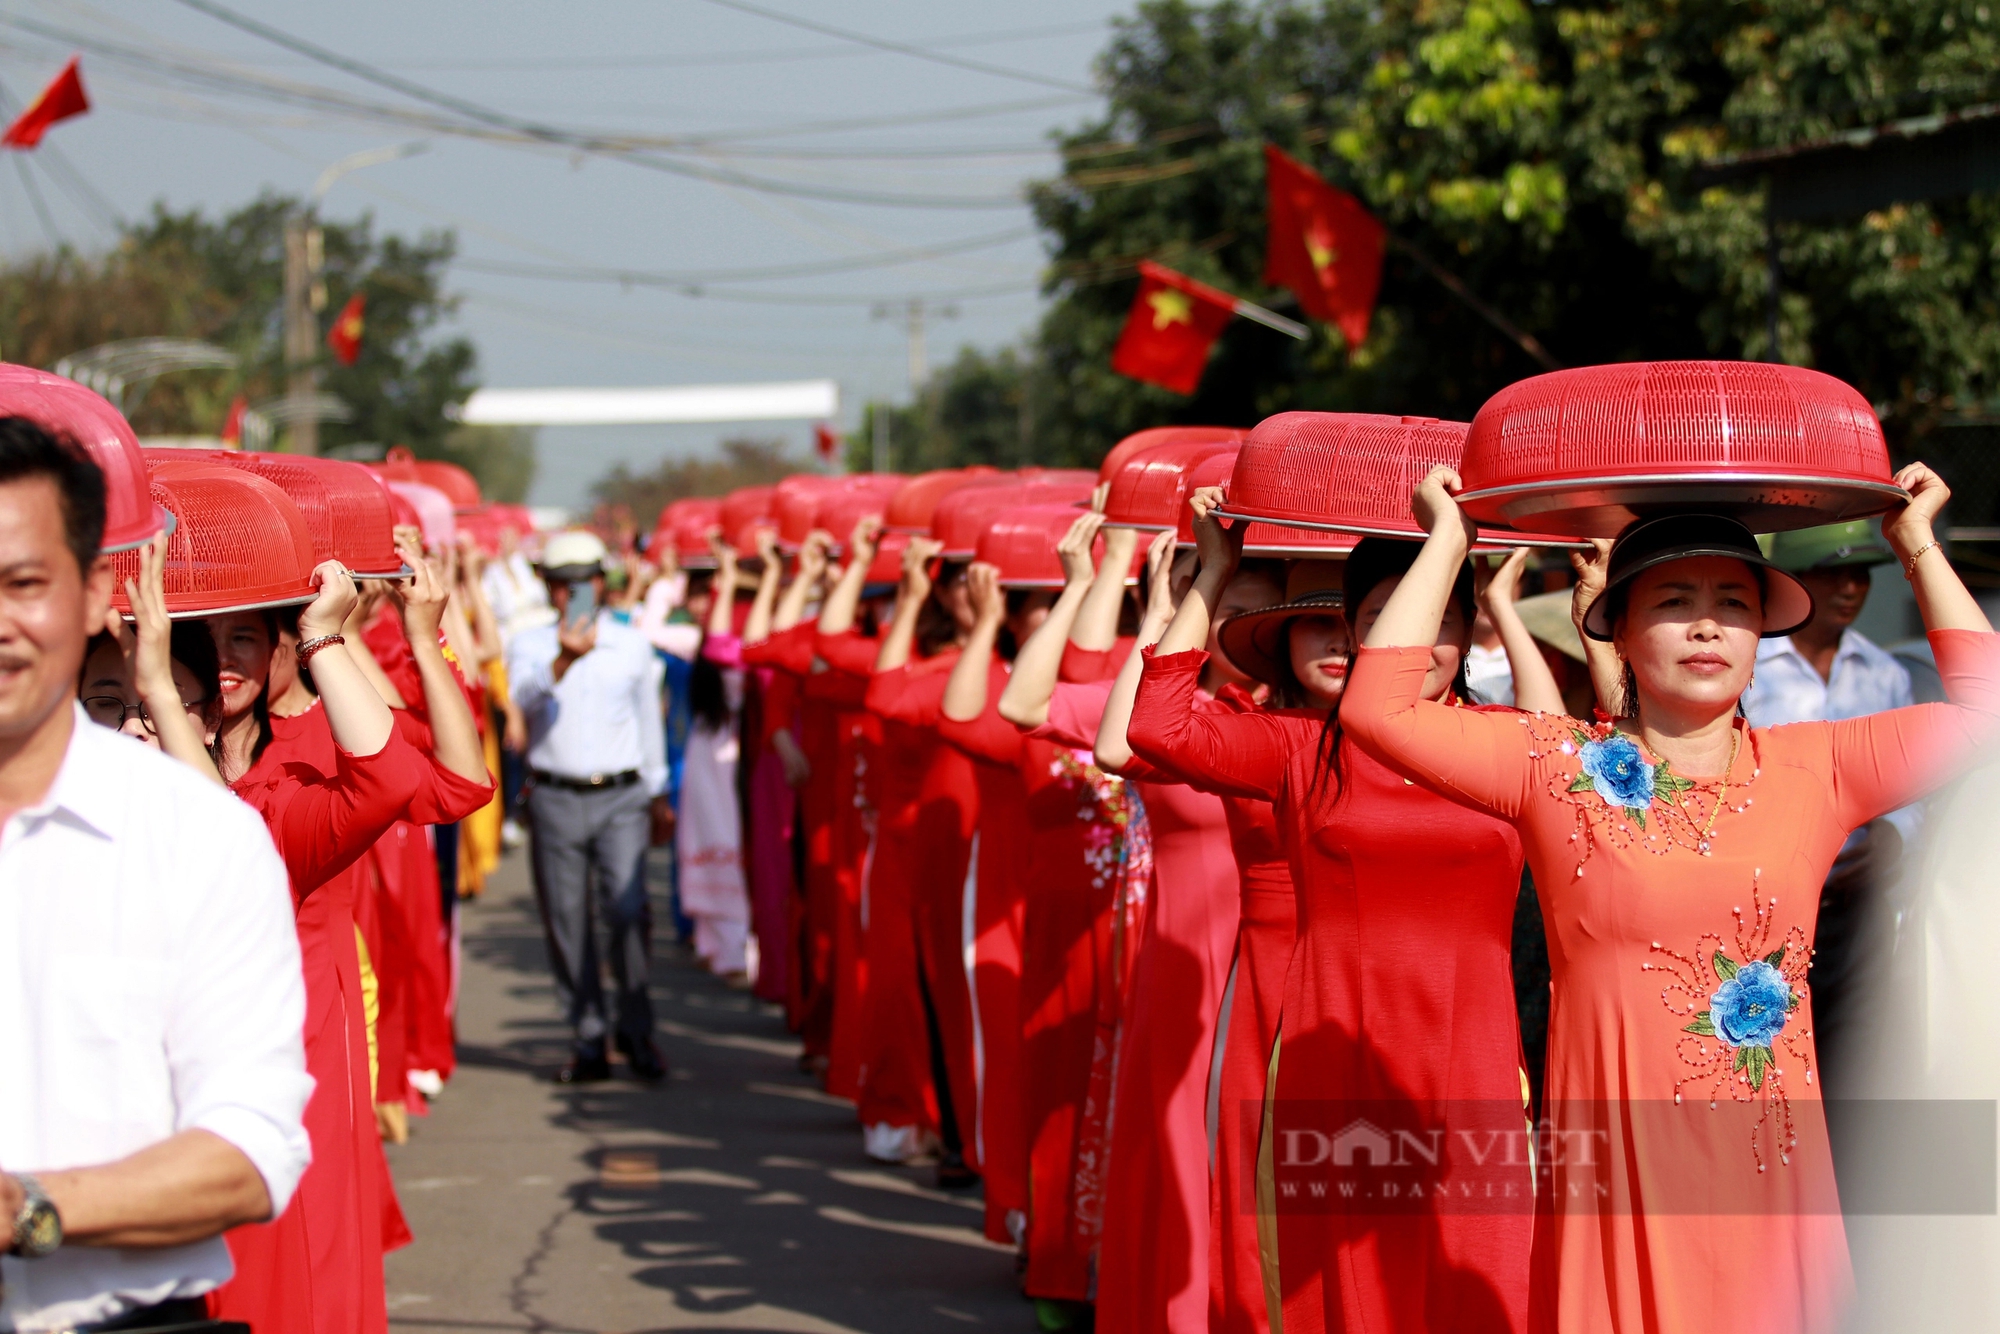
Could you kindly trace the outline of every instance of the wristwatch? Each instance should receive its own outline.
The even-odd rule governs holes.
[[[24,1193],[24,1201],[20,1210],[12,1221],[11,1237],[13,1254],[30,1260],[53,1254],[61,1245],[63,1240],[63,1225],[58,1209],[45,1193],[35,1177],[24,1174],[14,1174],[13,1179]]]

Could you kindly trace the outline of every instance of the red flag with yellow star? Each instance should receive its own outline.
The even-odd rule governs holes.
[[[1112,368],[1122,375],[1159,385],[1180,394],[1193,394],[1201,379],[1212,345],[1235,314],[1236,298],[1148,260],[1139,262],[1140,285],[1112,357]]]
[[[49,128],[58,122],[88,112],[90,104],[80,76],[80,57],[73,56],[66,66],[0,135],[0,146],[29,151],[38,146]]]
[[[1309,317],[1338,326],[1350,350],[1364,343],[1380,284],[1385,230],[1352,195],[1330,186],[1318,174],[1274,146],[1266,144],[1268,232],[1264,283],[1293,290]]]
[[[362,293],[355,293],[344,306],[327,334],[327,345],[342,365],[351,366],[358,360],[364,327],[364,298]]]

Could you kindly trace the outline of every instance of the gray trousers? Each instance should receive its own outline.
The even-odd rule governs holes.
[[[641,783],[622,788],[584,792],[537,786],[528,795],[534,880],[557,996],[574,1031],[576,1050],[585,1056],[602,1053],[611,1025],[607,1014],[593,906],[602,914],[606,946],[617,991],[616,1031],[639,1045],[653,1037],[654,1018],[648,990],[652,918],[645,874],[645,859],[651,833],[650,798]]]

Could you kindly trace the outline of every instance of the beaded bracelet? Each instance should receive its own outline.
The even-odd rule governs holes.
[[[313,656],[327,647],[344,644],[345,640],[343,634],[335,633],[314,638],[301,643],[295,651],[295,659],[300,666],[305,666]]]
[[[1936,539],[1932,539],[1916,550],[1904,563],[1904,569],[1906,580],[1914,580],[1917,561],[1929,551],[1939,545]]]

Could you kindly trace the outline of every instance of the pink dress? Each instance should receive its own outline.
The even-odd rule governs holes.
[[[1210,1218],[1208,1106],[1218,1015],[1235,947],[1240,905],[1239,878],[1222,799],[1162,778],[1140,762],[1126,768],[1145,806],[1153,847],[1154,891],[1142,925],[1117,1041],[1104,1228],[1099,1260],[1097,1326],[1102,1331],[1206,1331],[1209,1317]],[[1058,684],[1041,736],[1066,745],[1092,747],[1111,683]]]

